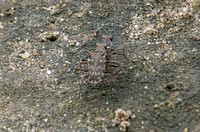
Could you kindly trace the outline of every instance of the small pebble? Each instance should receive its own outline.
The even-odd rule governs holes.
[[[23,53],[21,53],[18,55],[25,59],[29,58],[30,57],[30,53],[26,51]]]
[[[39,54],[37,50],[33,50],[33,53],[31,53],[35,56],[39,55]]]
[[[141,124],[144,125],[145,124],[144,121],[141,121]]]
[[[114,114],[112,113],[110,113],[109,116],[110,119],[113,119],[114,118]]]
[[[47,74],[50,75],[51,73],[51,71],[47,69]]]
[[[187,127],[183,129],[185,130],[182,132],[188,132],[189,131]]]

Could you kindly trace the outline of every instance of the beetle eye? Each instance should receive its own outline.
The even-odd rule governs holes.
[[[112,35],[109,37],[112,42],[113,40],[114,36]]]
[[[107,43],[104,43],[104,44],[105,49],[108,45]]]

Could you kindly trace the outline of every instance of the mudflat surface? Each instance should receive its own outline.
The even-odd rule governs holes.
[[[173,0],[77,0],[65,0],[24,1],[13,0],[9,1],[0,1],[0,112],[0,131],[4,132],[41,132],[39,131],[60,132],[66,131],[73,132],[79,132],[92,131],[99,132],[103,131],[108,132],[126,131],[135,132],[196,132],[200,131],[200,8],[200,4],[198,0],[183,0],[179,1]],[[114,35],[113,44],[113,49],[124,49],[126,55],[128,60],[119,55],[113,55],[113,60],[121,65],[125,72],[110,76],[106,80],[95,86],[88,83],[84,76],[84,72],[76,71],[81,60],[91,58],[87,51],[94,52],[96,43],[100,42],[100,35]],[[116,117],[115,113],[118,109],[122,109],[131,114],[133,117],[125,120],[131,124],[123,128],[114,123]],[[94,36],[95,30],[102,28],[99,35]]]

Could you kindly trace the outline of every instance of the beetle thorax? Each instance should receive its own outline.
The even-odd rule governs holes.
[[[97,43],[96,51],[94,52],[99,53],[103,53],[104,51],[104,44],[103,43],[99,43],[98,45]]]

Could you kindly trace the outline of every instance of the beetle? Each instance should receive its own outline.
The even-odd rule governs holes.
[[[91,58],[85,61],[82,61],[81,64],[86,64],[86,65],[85,69],[76,69],[78,70],[85,71],[86,73],[86,77],[91,84],[97,84],[102,81],[104,77],[107,70],[109,69],[110,65],[108,64],[111,58],[112,52],[114,53],[111,48],[112,46],[112,42],[113,36],[111,35],[102,35],[102,39],[101,43],[97,43],[96,46],[95,52],[93,53],[88,51],[89,54],[91,54]]]
[[[113,36],[111,35],[102,35],[101,38],[101,42],[96,44],[96,48],[94,53],[88,51],[89,54],[91,54],[91,58],[80,63],[84,65],[84,69],[78,69],[76,70],[84,71],[86,72],[86,76],[85,76],[89,82],[90,83],[95,85],[101,82],[105,77],[105,75],[111,73],[108,79],[107,78],[107,82],[114,82],[112,81],[113,79],[111,78],[116,78],[114,76],[121,72],[118,71],[122,71],[125,73],[124,69],[122,69],[120,64],[112,61],[112,55],[116,54],[117,55],[123,55],[125,59],[129,60],[128,59],[125,55],[124,53],[124,49],[119,49],[113,50],[112,45]],[[123,50],[123,53],[121,54],[117,51],[121,51],[119,50]],[[113,66],[119,68],[112,69]]]

